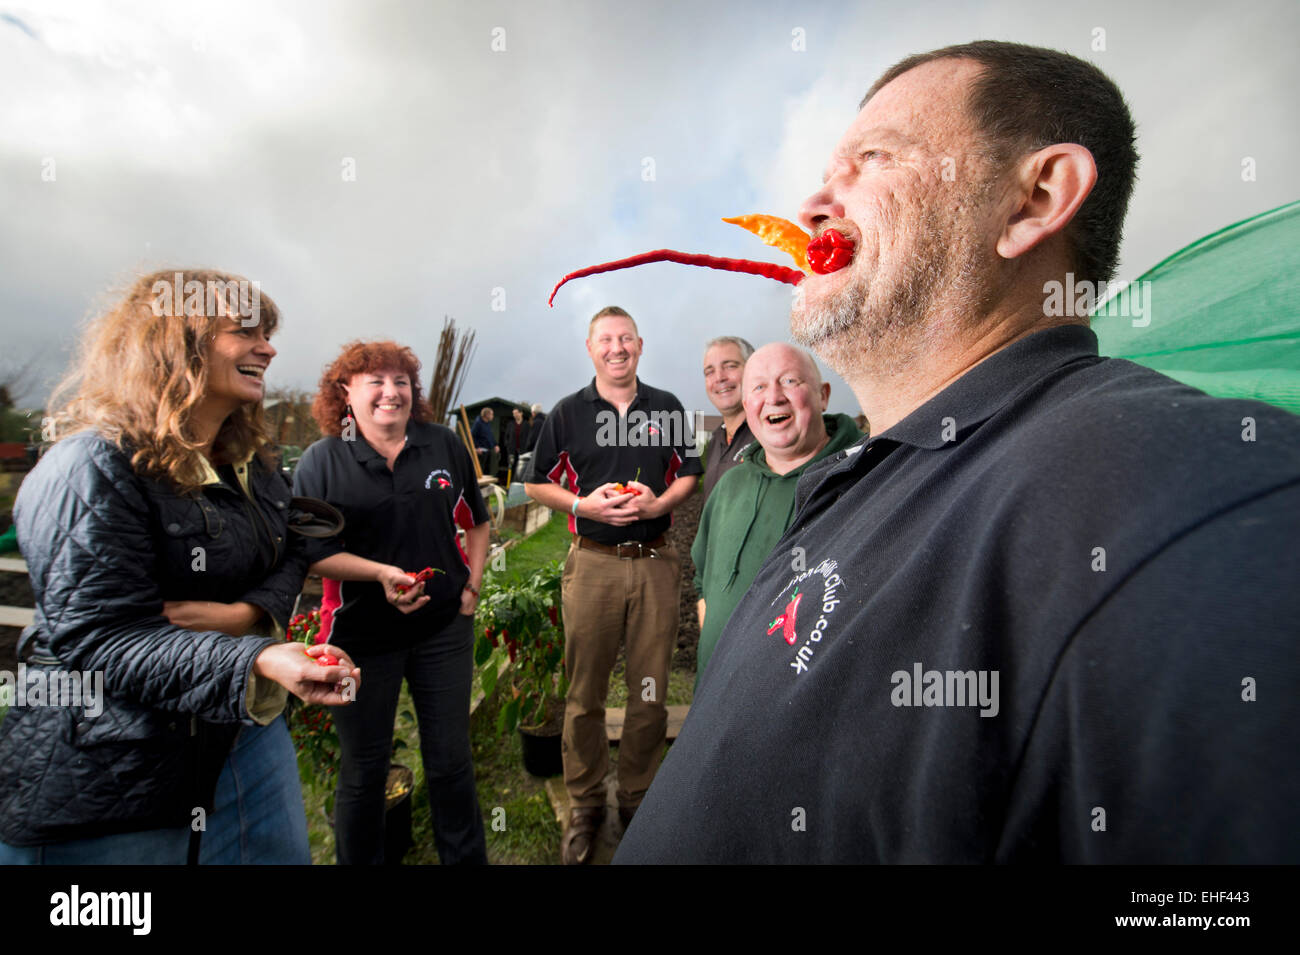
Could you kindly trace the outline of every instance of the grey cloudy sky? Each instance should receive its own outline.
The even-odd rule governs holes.
[[[239,2],[6,3],[0,0],[0,314],[6,342],[0,370],[37,361],[26,402],[39,405],[64,365],[77,328],[110,286],[143,269],[202,264],[257,278],[285,313],[269,384],[309,389],[345,340],[387,336],[409,344],[431,365],[444,314],[478,331],[479,349],[462,398],[501,396],[551,405],[593,374],[581,344],[589,316],[603,304],[619,303],[638,318],[646,344],[640,377],[676,392],[687,407],[709,409],[699,368],[702,343],[716,334],[742,334],[756,344],[788,337],[789,288],[766,280],[665,264],[583,280],[562,290],[552,311],[545,299],[560,275],[583,266],[659,247],[778,261],[786,258],[719,218],[752,211],[794,217],[874,76],[908,53],[982,37],[1057,47],[1098,63],[1122,88],[1138,120],[1141,163],[1119,274],[1129,279],[1209,231],[1297,198],[1297,3],[1112,3],[974,2],[896,4],[691,2],[687,3]],[[832,375],[832,409],[857,413],[847,386]],[[1241,178],[1243,158],[1255,159],[1256,181]],[[505,311],[491,308],[496,288],[505,289]],[[355,162],[355,182],[341,174],[348,158]]]

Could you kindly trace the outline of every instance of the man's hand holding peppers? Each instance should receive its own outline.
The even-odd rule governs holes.
[[[663,499],[656,496],[650,487],[637,481],[632,481],[625,484],[607,483],[597,488],[588,496],[582,498],[579,504],[578,516],[616,526],[626,526],[642,520],[654,519],[663,515],[666,511]]]

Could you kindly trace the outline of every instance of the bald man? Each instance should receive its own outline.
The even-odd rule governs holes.
[[[766,558],[788,528],[794,516],[796,484],[808,465],[837,453],[863,437],[850,416],[825,414],[830,392],[810,354],[784,343],[773,343],[756,350],[745,365],[741,388],[746,422],[757,441],[741,454],[740,463],[723,475],[705,505],[692,551],[702,630],[697,659],[697,694],[709,659],[726,622]]]

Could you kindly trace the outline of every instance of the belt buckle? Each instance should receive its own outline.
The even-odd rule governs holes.
[[[643,554],[642,547],[642,543],[638,541],[627,541],[621,542],[616,545],[618,559],[627,560],[640,558]],[[629,556],[624,556],[623,547],[636,547],[636,554]]]

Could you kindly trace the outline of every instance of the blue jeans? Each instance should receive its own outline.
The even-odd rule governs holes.
[[[337,857],[339,864],[382,864],[384,860],[385,786],[392,755],[393,730],[403,677],[409,685],[419,727],[420,744],[438,854],[441,863],[486,863],[485,834],[476,792],[469,736],[469,708],[473,666],[473,618],[458,614],[446,628],[405,649],[369,656],[352,656],[364,675],[355,701],[332,711],[342,754],[335,805]]]
[[[200,847],[200,863],[214,865],[245,864],[311,864],[310,851],[295,752],[283,716],[266,726],[242,726],[217,784],[213,813],[207,819]],[[186,864],[190,834],[189,827],[123,833],[31,847],[16,847],[0,841],[0,865]]]
[[[266,864],[281,865],[311,865],[307,824],[295,750],[283,715],[266,726],[242,726],[217,784],[213,811],[201,840],[200,865]]]

